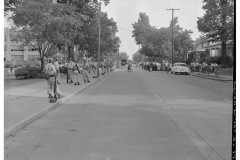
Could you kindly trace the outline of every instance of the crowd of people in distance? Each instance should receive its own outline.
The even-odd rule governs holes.
[[[67,76],[66,80],[68,84],[80,85],[79,76],[79,74],[82,74],[84,83],[90,83],[90,80],[89,75],[92,71],[93,77],[93,78],[97,78],[97,63],[91,60],[86,60],[86,59],[78,61],[73,61],[70,57],[66,62],[66,63],[62,65]],[[59,99],[63,97],[59,88],[61,74],[60,69],[60,64],[57,58],[56,58],[54,62],[52,58],[51,58],[49,59],[48,60],[48,64],[46,64],[43,70],[43,73],[48,75],[47,84],[47,90],[48,98],[53,98],[54,96],[52,95],[57,95]],[[99,73],[103,75],[110,72],[114,70],[115,63],[106,59],[105,61],[100,62],[99,69]]]
[[[212,72],[216,72],[219,67],[218,64],[213,62],[214,63],[207,64],[206,62],[202,62],[200,65],[198,62],[196,62],[188,64],[188,68],[193,72],[196,72],[208,74]],[[153,71],[166,71],[167,73],[171,70],[172,64],[167,61],[163,62],[162,64],[158,62],[146,61],[148,62],[142,62],[139,64],[143,67],[141,68],[144,69],[150,72]]]
[[[192,63],[191,63],[189,67],[192,71],[198,71],[200,73],[205,73],[209,74],[211,72],[217,72],[218,68],[219,68],[218,64],[213,62],[213,63],[208,64],[205,62],[200,63],[196,62]]]
[[[161,69],[161,63],[149,61],[145,62],[141,62],[140,65],[143,67],[141,68],[149,71],[149,72],[156,71],[160,71]]]

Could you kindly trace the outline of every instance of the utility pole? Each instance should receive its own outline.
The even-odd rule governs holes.
[[[176,9],[172,8],[173,9],[166,9],[168,10],[172,10],[172,65],[173,67],[173,62],[174,48],[174,35],[173,37],[174,31],[173,23],[174,15],[174,10],[178,10],[180,9]]]
[[[101,2],[99,2],[99,24],[98,22],[99,28],[99,36],[98,49],[97,64],[97,77],[101,76],[100,75],[99,73],[100,59],[100,45],[101,39],[100,41],[101,33]]]

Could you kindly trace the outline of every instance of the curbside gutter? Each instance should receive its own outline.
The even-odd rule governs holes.
[[[233,81],[233,78],[229,77],[224,77],[220,75],[217,77],[209,75],[194,74],[190,74],[193,76],[207,79],[219,81],[223,82],[226,81]]]
[[[110,74],[116,70],[112,70],[114,71],[108,73],[102,77],[101,77],[77,91],[71,94],[70,94],[62,99],[60,99],[55,103],[46,107],[37,113],[21,121],[12,127],[8,128],[10,129],[5,130],[4,135],[4,139],[7,138],[23,128],[30,124],[36,120],[40,118],[52,110],[53,110],[58,107],[63,103],[69,100],[76,95],[82,92],[99,81],[100,81],[105,78]]]

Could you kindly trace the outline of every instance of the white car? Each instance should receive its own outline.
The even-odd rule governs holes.
[[[178,62],[180,63],[174,63],[174,65],[175,66],[171,67],[171,73],[178,74],[176,73],[185,74],[187,75],[190,74],[191,71],[190,70],[187,66],[186,63],[182,63]]]

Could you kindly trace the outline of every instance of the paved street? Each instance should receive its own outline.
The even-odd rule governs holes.
[[[164,72],[148,72],[141,69],[133,72],[127,72],[126,68],[122,67],[111,74],[103,80],[95,84],[83,92],[79,94],[17,133],[17,134],[5,140],[5,160],[50,160],[54,159],[63,160],[69,159],[74,160],[78,159],[83,160],[196,160],[230,160],[231,156],[231,132],[232,102],[232,81],[221,82],[192,76],[167,74]]]

